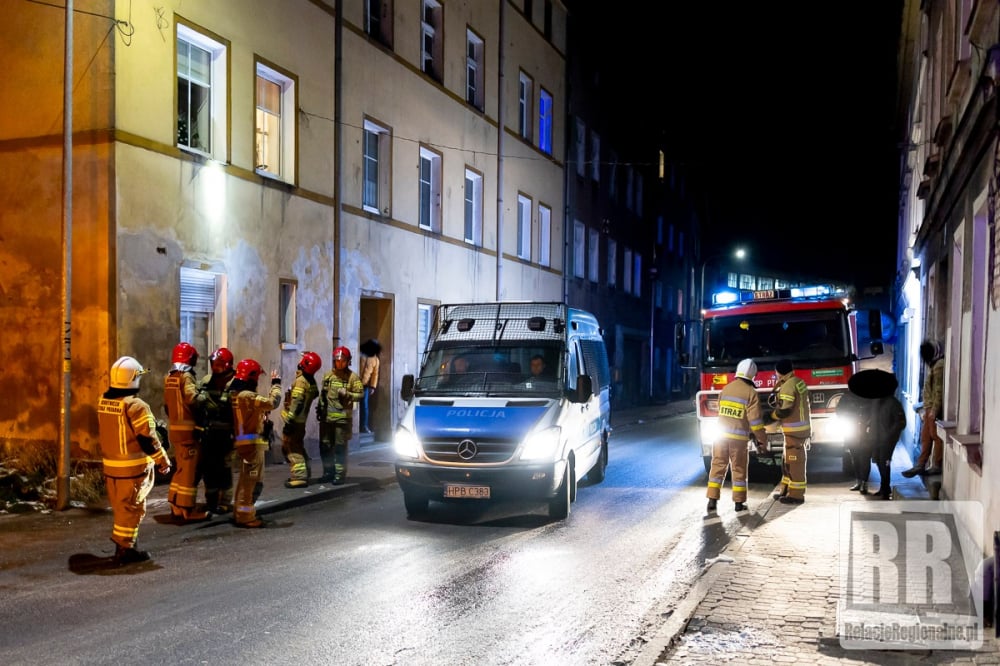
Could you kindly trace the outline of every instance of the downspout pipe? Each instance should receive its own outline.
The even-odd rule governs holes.
[[[73,147],[72,83],[73,79],[74,23],[74,0],[66,0],[65,15],[65,48],[64,57],[63,192],[62,240],[64,259],[62,277],[63,348],[60,417],[61,445],[58,463],[56,510],[64,510],[69,507],[70,493],[71,429],[71,317],[72,271]]]
[[[505,105],[504,86],[505,48],[505,8],[508,0],[499,0],[498,59],[498,103],[497,124],[498,128],[497,145],[497,202],[496,219],[497,237],[496,274],[495,297],[496,301],[501,301],[503,293],[503,237],[504,229],[503,220],[504,216],[503,203],[504,175],[505,116],[504,109]]]
[[[335,43],[334,92],[335,97],[334,122],[334,136],[335,146],[334,150],[333,233],[333,299],[332,348],[338,346],[341,338],[340,333],[341,271],[342,263],[341,241],[342,209],[341,202],[343,163],[342,132],[342,102],[343,96],[342,73],[343,0],[335,0]]]

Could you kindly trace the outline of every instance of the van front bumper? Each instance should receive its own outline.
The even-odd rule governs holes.
[[[483,498],[481,488],[489,488],[488,500],[512,500],[517,499],[548,500],[554,497],[563,480],[567,466],[565,459],[554,462],[511,465],[500,467],[458,467],[432,464],[415,461],[396,461],[395,466],[395,476],[404,493],[421,495],[433,500],[461,499],[455,494],[463,494],[462,487],[470,490],[464,497],[470,499]],[[446,490],[451,487],[452,497],[446,496]]]

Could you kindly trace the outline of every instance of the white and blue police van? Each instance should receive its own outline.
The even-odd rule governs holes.
[[[602,482],[606,474],[610,433],[610,371],[602,330],[593,314],[558,303],[498,302],[439,305],[417,377],[404,375],[400,394],[407,407],[394,436],[395,472],[409,517],[417,517],[429,510],[429,502],[529,500],[547,503],[550,519],[565,520],[576,497],[578,482],[586,477],[588,485]]]

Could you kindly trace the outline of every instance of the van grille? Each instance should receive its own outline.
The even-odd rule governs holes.
[[[473,465],[496,464],[504,463],[509,461],[517,448],[518,442],[507,440],[499,440],[486,438],[470,440],[475,446],[476,453],[473,457],[466,459],[459,455],[460,444],[466,439],[448,438],[450,439],[429,439],[423,441],[424,454],[433,462],[448,464],[469,464]]]

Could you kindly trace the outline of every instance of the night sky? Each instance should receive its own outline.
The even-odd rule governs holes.
[[[808,272],[824,278],[850,281],[859,286],[890,283],[895,270],[899,177],[898,131],[896,125],[896,63],[901,0],[878,0],[858,5],[722,2],[640,2],[642,10],[607,22],[613,54],[619,56],[623,84],[651,98],[647,128],[662,127],[671,149],[703,185],[711,211],[710,232],[704,235],[704,257],[742,246],[749,250],[755,267]]]

